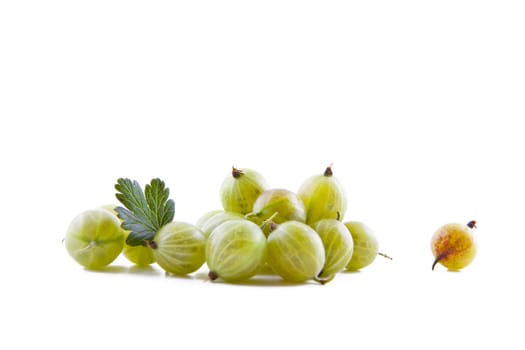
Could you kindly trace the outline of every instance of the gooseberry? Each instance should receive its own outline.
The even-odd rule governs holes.
[[[325,263],[321,272],[318,276],[321,280],[325,279],[329,279],[342,270],[347,266],[351,259],[353,254],[354,245],[352,237],[346,226],[340,221],[333,219],[322,219],[312,226],[322,240],[325,252]]]
[[[219,278],[229,282],[236,282],[248,279],[256,274],[266,261],[266,237],[258,226],[252,222],[244,219],[228,220],[214,229],[207,240],[206,249],[206,261],[209,268],[209,272],[208,276],[212,280]]]
[[[303,282],[309,279],[316,278],[323,268],[325,261],[325,253],[322,241],[318,234],[309,226],[303,223],[296,221],[288,221],[281,224],[271,224],[272,230],[268,236],[267,243],[268,256],[267,261],[272,270],[284,279],[289,281],[298,282]]]
[[[244,214],[248,213],[252,211],[253,204],[260,194],[268,188],[267,182],[261,174],[251,169],[238,169],[233,166],[231,174],[223,180],[220,190],[220,197],[224,210]]]
[[[379,244],[375,235],[371,228],[362,222],[354,221],[345,222],[346,229],[347,228],[352,236],[354,247],[352,258],[345,268],[351,271],[357,271],[369,265],[374,261],[378,254]]]
[[[453,272],[459,270],[470,264],[474,259],[477,253],[477,242],[473,233],[473,228],[477,227],[475,221],[471,221],[467,224],[451,223],[442,226],[433,234],[431,241],[431,246],[432,252],[435,258],[432,268],[433,271],[438,262]]]
[[[154,258],[158,265],[166,271],[176,275],[184,275],[198,270],[205,263],[205,252],[206,238],[200,229],[193,225],[185,222],[176,222],[165,224],[155,235],[152,241],[147,242],[148,246],[152,249]]]
[[[262,192],[253,205],[253,209],[252,213],[247,214],[247,219],[248,218],[258,224],[261,224],[265,221],[271,218],[272,221],[277,224],[283,223],[287,221],[295,221],[304,222],[306,218],[304,205],[302,201],[294,192],[284,189],[272,189]],[[267,235],[269,232],[269,226],[263,226],[263,230]]]
[[[231,220],[240,219],[244,219],[244,216],[241,214],[233,212],[219,211],[214,214],[210,216],[205,220],[201,219],[196,226],[200,228],[207,239],[213,230],[220,225],[225,222]]]
[[[306,211],[306,224],[312,224],[322,219],[329,218],[343,220],[347,207],[347,198],[345,190],[343,186],[333,174],[331,166],[328,166],[323,174],[312,176],[303,182],[299,188],[297,194],[303,201]]]
[[[89,269],[99,269],[105,267],[115,260],[122,251],[124,243],[125,235],[124,230],[121,229],[119,220],[115,215],[104,209],[99,208],[85,211],[75,217],[68,227],[64,241],[66,249],[71,257],[79,264]]]

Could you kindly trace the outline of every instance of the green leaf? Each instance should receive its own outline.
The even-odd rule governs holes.
[[[150,184],[145,186],[145,196],[147,203],[152,215],[152,219],[159,228],[172,221],[174,216],[174,204],[173,200],[169,200],[169,189],[165,188],[164,182],[157,178],[152,180]]]
[[[117,207],[116,210],[119,217],[122,221],[122,227],[130,232],[126,242],[130,246],[143,245],[152,240],[160,228],[174,219],[175,204],[173,200],[169,199],[169,190],[161,179],[152,179],[150,183],[146,187],[144,192],[139,183],[126,178],[119,178],[114,188],[117,190],[116,197],[125,207]]]

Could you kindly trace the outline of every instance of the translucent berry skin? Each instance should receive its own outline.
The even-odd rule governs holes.
[[[234,220],[244,219],[244,215],[235,212],[219,211],[209,217],[205,220],[203,220],[196,226],[199,227],[206,237],[207,239],[213,230],[217,227],[223,223],[227,221]]]
[[[231,174],[224,179],[220,189],[220,195],[222,206],[225,211],[236,212],[242,214],[246,214],[252,211],[253,204],[260,194],[268,188],[267,182],[261,174],[251,169],[239,169],[233,168]]]
[[[154,258],[158,265],[166,271],[176,275],[185,275],[197,270],[205,263],[205,252],[206,238],[200,229],[193,225],[183,222],[173,222],[165,225],[158,231],[150,245],[152,249]]]
[[[249,279],[257,273],[266,261],[266,237],[257,225],[245,219],[230,220],[221,224],[213,230],[208,239],[206,246],[206,261],[210,271],[209,275],[211,279],[221,278],[223,280],[229,282],[237,282]]]
[[[64,241],[66,249],[71,257],[79,264],[89,269],[99,269],[105,267],[115,260],[122,251],[125,237],[125,231],[121,229],[120,222],[117,217],[107,210],[99,208],[86,211],[75,217],[68,227]]]
[[[322,241],[318,234],[309,226],[303,223],[295,221],[289,221],[279,225],[269,235],[267,241],[268,256],[267,261],[272,270],[286,280],[296,282],[302,282],[317,277],[324,266],[325,260],[325,253]]]
[[[253,212],[249,214],[249,218],[257,224],[261,224],[266,220],[270,218],[274,223],[279,224],[288,221],[294,221],[305,222],[306,218],[305,208],[302,201],[294,192],[284,189],[272,189],[262,192],[253,205]],[[263,229],[266,234],[269,234],[269,229],[266,225]]]
[[[340,181],[332,175],[330,167],[322,174],[312,176],[302,183],[297,192],[298,196],[302,199],[306,210],[306,224],[313,224],[322,219],[338,219],[342,221],[347,209],[347,196],[344,188]]]
[[[202,230],[203,225],[211,218],[215,215],[219,213],[224,212],[224,210],[218,209],[217,210],[213,210],[206,212],[199,217],[195,223],[195,226]]]
[[[340,221],[333,219],[322,219],[312,226],[322,240],[325,252],[325,262],[321,274],[317,277],[324,278],[328,278],[343,270],[347,266],[351,259],[353,254],[354,245],[352,237],[346,226]]]
[[[433,235],[431,241],[431,249],[433,254],[436,259],[435,263],[439,262],[441,264],[451,271],[457,271],[469,265],[475,259],[477,252],[477,243],[472,228],[464,224],[456,223],[452,223],[441,226]]]
[[[126,258],[128,260],[136,265],[141,266],[147,266],[155,262],[153,251],[150,247],[146,246],[131,246],[125,243],[123,249],[123,254]]]
[[[361,222],[353,221],[345,222],[345,225],[349,231],[352,237],[354,245],[354,249],[352,257],[346,268],[351,271],[357,271],[371,264],[378,255],[379,245],[377,238],[371,228]]]

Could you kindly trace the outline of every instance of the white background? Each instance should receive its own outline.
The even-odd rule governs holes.
[[[525,172],[523,165],[525,94],[525,6],[519,1],[110,1],[6,1],[0,3],[0,62],[1,248],[0,348],[19,349],[70,346],[76,349],[201,348],[258,349],[280,348],[431,349],[488,348],[523,349],[523,271]],[[157,267],[139,271],[121,257],[105,272],[88,272],[69,258],[61,242],[69,222],[81,211],[115,201],[113,185],[118,177],[129,177],[144,183],[157,176],[165,180],[176,203],[176,220],[194,222],[205,211],[220,208],[218,188],[232,166],[253,168],[264,174],[271,185],[295,190],[306,177],[320,172],[329,164],[348,191],[349,206],[345,219],[364,221],[376,231],[382,250],[395,258],[392,262],[381,258],[359,273],[342,273],[330,285],[269,283],[256,279],[241,285],[205,282],[206,267],[185,279],[167,276]],[[479,255],[470,267],[452,274],[440,266],[432,273],[429,243],[432,234],[442,223],[478,220]]]

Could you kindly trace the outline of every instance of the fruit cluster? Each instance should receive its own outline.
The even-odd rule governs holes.
[[[323,174],[315,175],[303,182],[297,192],[278,188],[270,188],[262,175],[251,169],[232,169],[232,173],[225,178],[220,189],[221,200],[224,210],[206,213],[197,223],[207,238],[206,257],[210,279],[220,278],[226,281],[240,281],[254,276],[264,265],[268,265],[272,271],[288,281],[301,282],[311,279],[324,283],[330,280],[343,269],[357,270],[370,264],[378,254],[378,242],[369,227],[359,222],[342,222],[347,206],[347,198],[343,186],[328,167]]]
[[[169,273],[180,275],[192,273],[206,263],[209,269],[208,277],[212,280],[219,278],[228,282],[237,282],[251,278],[266,266],[286,281],[301,282],[313,279],[321,283],[329,281],[339,272],[345,269],[358,270],[372,263],[378,254],[378,242],[370,228],[360,222],[353,221],[343,222],[348,200],[344,189],[329,166],[324,173],[310,177],[294,192],[289,190],[270,188],[262,175],[254,170],[233,168],[221,185],[220,194],[223,209],[207,212],[194,224],[174,220],[174,203],[169,197],[169,191],[161,180],[155,179],[142,190],[138,182],[120,178],[115,187],[117,191],[116,197],[124,207],[107,206],[84,212],[75,218],[68,229],[65,240],[66,249],[77,262],[89,269],[101,268],[113,262],[121,252],[128,260],[138,265],[148,265],[155,262]]]
[[[388,256],[378,252],[378,241],[370,228],[361,222],[343,220],[348,205],[345,190],[329,166],[324,173],[312,176],[304,181],[296,193],[286,189],[270,188],[263,176],[254,170],[233,168],[221,185],[220,194],[223,209],[207,212],[194,224],[174,220],[175,204],[169,197],[169,191],[161,179],[154,179],[142,189],[138,182],[122,178],[115,185],[117,198],[123,206],[108,206],[83,212],[71,222],[64,239],[66,248],[73,259],[88,269],[100,269],[112,263],[121,253],[134,264],[146,266],[155,262],[168,273],[183,275],[197,271],[206,263],[209,270],[208,277],[212,280],[221,279],[227,282],[239,282],[253,277],[266,267],[286,281],[303,282],[312,279],[323,284],[331,280],[342,270],[356,271],[370,265],[378,255]],[[432,269],[438,262],[452,270],[461,269],[475,259],[476,243],[471,232],[476,223],[472,220],[468,225],[451,224],[441,227],[433,236],[431,245],[435,259]]]

